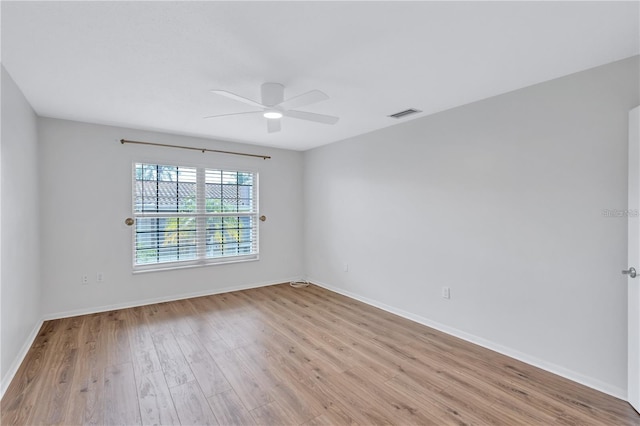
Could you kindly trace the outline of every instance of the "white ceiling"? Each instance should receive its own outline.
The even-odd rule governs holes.
[[[413,107],[424,111],[419,117],[638,54],[640,50],[639,2],[198,2],[2,2],[2,62],[39,115],[303,150],[407,121],[388,118],[389,114]],[[247,105],[209,93],[211,89],[224,89],[259,101],[262,82],[284,83],[286,98],[314,89],[325,91],[331,99],[299,110],[340,116],[340,121],[334,126],[283,118],[281,133],[267,134],[265,119],[259,115],[229,117],[204,120],[204,116],[251,110]]]

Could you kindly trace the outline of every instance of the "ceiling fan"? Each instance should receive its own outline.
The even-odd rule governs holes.
[[[261,103],[252,100],[241,96],[234,93],[222,90],[211,90],[211,92],[246,104],[261,109],[258,111],[253,111],[224,114],[204,117],[206,119],[226,116],[237,115],[262,114],[267,120],[267,129],[269,133],[279,132],[281,129],[281,124],[280,120],[283,116],[326,124],[335,124],[339,119],[338,117],[314,113],[295,110],[294,108],[306,106],[325,100],[329,99],[328,95],[318,90],[313,90],[291,98],[284,100],[284,85],[277,83],[265,83],[261,85]]]

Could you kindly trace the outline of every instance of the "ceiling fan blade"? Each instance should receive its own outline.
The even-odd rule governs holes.
[[[283,115],[290,117],[305,120],[312,121],[325,124],[330,124],[332,125],[338,122],[339,118],[338,117],[320,114],[300,111],[293,110],[283,111]]]
[[[280,119],[267,119],[267,125],[268,133],[273,133],[282,131],[281,130],[281,124]]]
[[[217,94],[249,105],[260,108],[266,108],[265,106],[257,102],[247,98],[241,96],[234,93],[222,90],[211,90],[211,93]]]
[[[235,113],[223,114],[208,116],[202,118],[206,119],[215,118],[220,117],[238,115],[245,115],[252,114],[263,113],[263,111],[251,111],[247,112],[241,112]]]
[[[322,92],[318,90],[313,90],[297,96],[286,100],[277,105],[282,108],[287,109],[296,108],[308,105],[329,99],[329,96]]]

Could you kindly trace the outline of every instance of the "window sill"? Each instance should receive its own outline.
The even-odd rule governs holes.
[[[171,263],[147,265],[134,267],[131,274],[139,274],[151,272],[156,272],[186,269],[224,265],[238,263],[250,262],[259,260],[259,255],[250,255],[246,256],[211,262],[199,262],[199,261],[179,263]]]

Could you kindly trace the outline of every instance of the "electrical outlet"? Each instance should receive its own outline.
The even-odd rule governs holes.
[[[450,299],[450,288],[448,287],[442,287],[442,297],[445,299]]]
[[[103,282],[104,280],[104,274],[101,272],[97,272],[96,277],[96,281],[99,282]]]
[[[89,282],[88,274],[87,276],[86,274],[81,276],[81,283],[84,285],[88,284]]]
[[[348,263],[344,263],[343,268],[344,272],[348,272],[349,271],[349,267]]]

